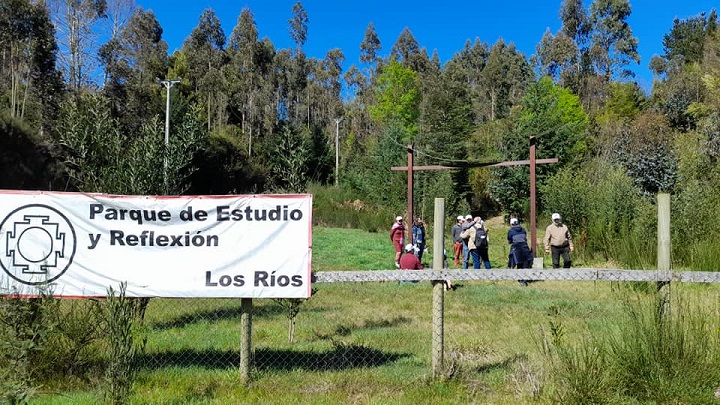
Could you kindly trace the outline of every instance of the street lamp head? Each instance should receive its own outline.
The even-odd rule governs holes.
[[[158,78],[156,79],[157,83],[158,83],[164,86],[168,89],[173,86],[173,85],[181,82],[181,80],[179,79],[167,79],[163,80]]]

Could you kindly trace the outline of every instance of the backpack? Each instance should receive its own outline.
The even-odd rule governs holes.
[[[476,228],[475,243],[476,248],[483,248],[488,247],[487,233],[486,232],[483,228]]]

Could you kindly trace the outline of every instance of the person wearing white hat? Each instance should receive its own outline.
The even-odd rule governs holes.
[[[555,269],[560,268],[560,258],[562,255],[563,261],[563,268],[571,268],[570,252],[574,252],[574,247],[571,234],[567,226],[563,223],[559,213],[554,213],[551,215],[552,223],[546,227],[544,241],[545,253],[551,253],[553,268]]]
[[[509,220],[511,226],[507,234],[507,240],[510,247],[510,251],[508,259],[508,268],[516,268],[520,269],[527,268],[532,268],[532,263],[533,255],[527,242],[527,232],[520,224],[518,218],[513,217]],[[519,279],[518,281],[520,285],[527,286],[530,280]]]
[[[399,263],[400,269],[407,270],[419,270],[424,269],[419,259],[416,255],[419,249],[415,245],[411,244],[407,244],[404,248],[405,252],[400,259]]]
[[[463,231],[462,226],[464,219],[463,215],[459,215],[456,219],[456,224],[452,228],[451,233],[451,237],[454,243],[454,264],[458,267],[460,264],[460,258],[463,251],[463,241],[460,235]]]
[[[463,249],[463,261],[462,268],[466,270],[469,266],[469,262],[471,253],[469,245],[468,246],[469,238],[467,237],[462,239]],[[474,223],[472,215],[469,214],[465,216],[465,220],[462,225],[462,229],[463,233],[469,228],[473,227]]]
[[[405,227],[403,223],[403,216],[397,216],[391,228],[390,235],[390,239],[393,244],[395,251],[395,264],[396,268],[400,268],[400,259],[405,241]]]

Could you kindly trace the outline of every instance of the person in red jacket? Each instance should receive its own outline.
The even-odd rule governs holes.
[[[395,266],[400,269],[400,264],[399,262],[403,248],[405,240],[405,228],[402,216],[397,216],[395,222],[392,226],[390,233],[390,239],[394,245],[395,253]]]
[[[405,247],[405,252],[400,259],[399,263],[400,269],[405,270],[422,270],[423,267],[419,259],[415,254],[418,250],[418,248],[411,244],[407,244]]]

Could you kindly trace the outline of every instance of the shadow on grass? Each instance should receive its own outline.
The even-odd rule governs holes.
[[[237,306],[200,311],[187,314],[162,322],[154,322],[150,323],[150,327],[156,330],[163,330],[175,328],[181,328],[191,324],[207,320],[217,321],[226,320],[236,320],[239,322],[242,311],[240,304],[238,302]],[[273,304],[274,305],[265,305],[253,307],[252,317],[264,317],[287,316],[287,310],[281,306]],[[311,311],[317,312],[318,308]]]
[[[397,326],[411,322],[411,319],[406,317],[396,317],[392,319],[366,320],[361,324],[337,325],[333,331],[327,334],[316,331],[314,333],[316,339],[323,340],[331,340],[337,336],[349,336],[353,331],[362,330],[369,330]]]
[[[527,360],[527,356],[523,354],[518,354],[507,358],[502,361],[495,362],[483,365],[473,368],[473,372],[474,371],[481,374],[499,370],[510,370],[515,363],[522,361]]]
[[[293,370],[316,371],[323,371],[344,370],[356,368],[377,367],[392,363],[402,358],[409,357],[409,354],[390,353],[358,345],[336,345],[332,350],[321,352],[307,351],[259,349],[255,351],[253,365],[254,369],[265,371],[288,371]],[[216,369],[239,368],[240,360],[240,352],[236,351],[204,350],[206,351],[184,350],[183,351],[154,354],[147,354],[138,358],[138,363],[142,368],[150,370],[172,367],[202,367]]]

